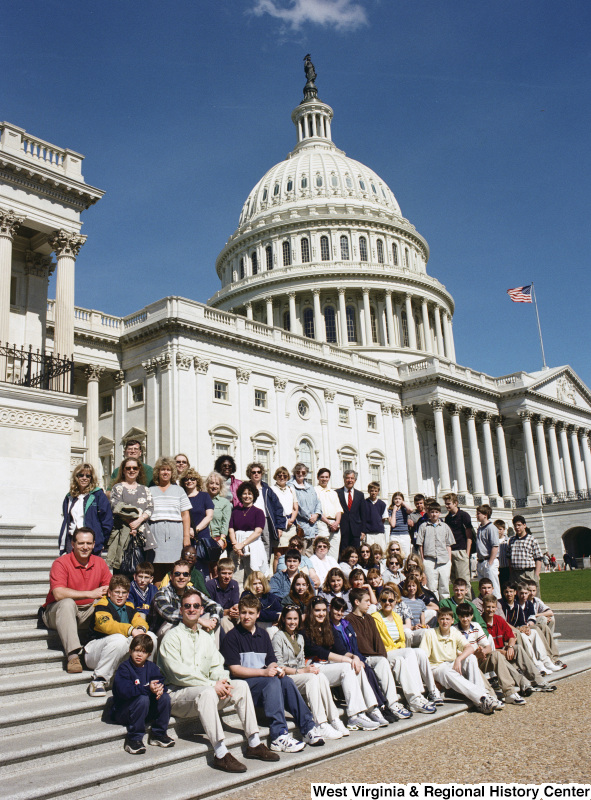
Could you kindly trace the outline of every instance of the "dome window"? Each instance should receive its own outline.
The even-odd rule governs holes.
[[[274,193],[273,191],[274,196],[278,196],[280,191],[280,186],[277,182],[274,187]]]
[[[367,262],[368,260],[367,239],[363,236],[359,238],[359,243],[360,261]]]
[[[252,275],[257,275],[258,273],[258,257],[256,252],[253,252],[251,256],[252,270]]]
[[[405,248],[405,252],[404,256],[405,266],[408,270],[410,267],[410,256],[408,248]]]
[[[350,176],[347,175],[346,178],[346,184],[347,188],[352,189],[353,187],[353,181]]]
[[[332,187],[337,188],[338,186],[338,180],[337,176],[333,174],[331,177],[331,183]]]
[[[377,195],[377,190],[374,184],[372,182],[371,186],[372,192]]]
[[[266,258],[266,266],[267,270],[272,270],[273,268],[273,257],[272,246],[268,245],[265,250]]]
[[[399,263],[398,254],[398,247],[396,242],[392,242],[392,252],[393,264],[397,267]]]
[[[337,337],[336,320],[335,309],[331,306],[327,306],[324,310],[324,315],[326,338],[327,343],[337,343]]]
[[[350,259],[349,242],[347,236],[343,235],[340,238],[341,259],[347,261]]]
[[[305,308],[303,316],[303,320],[304,336],[308,338],[315,339],[314,322],[314,314],[312,308]]]
[[[291,265],[291,253],[290,244],[288,241],[284,241],[282,245],[283,265],[286,267]]]
[[[361,178],[359,181],[359,185],[362,191],[366,192],[366,187],[365,183]]]
[[[268,190],[266,187],[263,192],[263,196],[262,199],[264,203],[267,199],[268,195]]]
[[[291,330],[290,315],[289,311],[285,311],[283,314],[283,326],[284,330],[289,331]]]
[[[321,260],[326,261],[330,261],[330,253],[329,240],[327,236],[321,236],[320,240]]]
[[[384,190],[383,186],[379,188],[381,188],[381,192],[385,200],[387,200],[386,194]]]
[[[323,179],[322,175],[318,174],[317,173],[316,180],[316,185],[319,189],[320,188],[323,186]]]
[[[347,336],[348,342],[357,343],[357,338],[356,315],[354,306],[346,306],[346,316]]]
[[[287,191],[289,192],[293,191],[293,180],[290,178],[287,183]]]
[[[380,239],[378,239],[376,245],[377,251],[377,255],[378,263],[384,264],[384,250],[383,241]]]
[[[301,187],[302,189],[306,189],[308,186],[308,180],[306,175],[303,175],[301,179]]]
[[[239,274],[241,280],[245,277],[245,271],[244,258],[240,258],[240,265]]]
[[[370,309],[370,322],[372,341],[373,345],[378,343],[378,338],[377,317],[375,308],[372,306]]]
[[[302,263],[310,262],[310,258],[309,239],[305,237],[301,239],[301,257]]]

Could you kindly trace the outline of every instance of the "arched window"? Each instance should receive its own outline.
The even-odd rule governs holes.
[[[340,241],[341,259],[346,260],[348,261],[350,257],[349,252],[349,242],[347,236],[343,235],[340,237]]]
[[[397,243],[393,242],[392,245],[392,252],[393,264],[397,267],[399,263],[398,258],[398,248]]]
[[[426,350],[425,343],[424,332],[422,322],[417,314],[414,317],[415,329],[417,336],[417,347],[422,350]]]
[[[314,314],[312,308],[305,308],[303,314],[303,320],[304,336],[311,339],[315,338],[314,323]]]
[[[291,266],[291,252],[290,245],[289,241],[284,241],[282,245],[283,261],[283,266]]]
[[[360,261],[368,262],[367,239],[363,236],[359,238],[359,243]]]
[[[309,238],[305,237],[301,239],[301,259],[304,264],[310,261],[310,257]]]
[[[321,236],[320,240],[321,260],[326,261],[330,260],[329,240],[327,236]]]
[[[377,190],[374,184],[372,182],[371,185],[372,193],[377,194]]]
[[[360,179],[359,182],[359,183],[361,190],[365,192],[366,190],[366,186],[364,181]]]
[[[274,187],[274,193],[273,191],[274,196],[278,196],[280,191],[280,186],[277,182]]]
[[[331,184],[333,188],[337,188],[338,186],[338,180],[337,176],[333,174],[331,177]]]
[[[268,245],[265,250],[266,258],[266,266],[267,270],[272,270],[273,268],[273,255],[272,246]]]
[[[409,335],[408,322],[407,318],[406,311],[401,311],[402,335],[402,347],[409,347],[410,345]]]
[[[410,257],[408,248],[405,248],[405,266],[406,268],[410,268]]]
[[[240,279],[243,279],[245,276],[245,271],[244,258],[240,258],[240,268],[239,272],[240,276]]]
[[[325,329],[326,335],[326,341],[329,343],[337,343],[336,316],[334,307],[328,305],[324,310]]]
[[[347,175],[346,180],[346,187],[352,189],[353,187],[353,181],[351,177]]]
[[[302,189],[306,189],[308,185],[308,180],[306,175],[303,175],[301,179],[301,187]]]
[[[378,263],[384,263],[384,250],[383,241],[380,239],[378,239],[376,244],[377,254]]]
[[[293,180],[290,178],[287,183],[287,184],[286,188],[288,192],[291,192],[293,189]]]
[[[299,444],[298,451],[298,460],[302,463],[306,465],[310,474],[314,474],[313,451],[313,447],[310,441],[306,439],[302,439]]]
[[[357,342],[356,312],[354,306],[346,306],[346,313],[347,337],[349,342]]]
[[[319,189],[320,188],[323,186],[323,179],[322,175],[318,174],[316,176],[316,185]]]
[[[256,252],[253,252],[251,256],[252,270],[252,275],[257,275],[258,273],[258,257]]]
[[[370,323],[371,329],[372,343],[378,343],[378,339],[377,320],[376,312],[374,307],[370,307]]]
[[[266,187],[263,192],[263,196],[262,199],[264,203],[267,199],[268,195],[268,190]]]
[[[291,330],[290,318],[290,314],[288,310],[283,313],[283,326],[284,330],[289,331]]]

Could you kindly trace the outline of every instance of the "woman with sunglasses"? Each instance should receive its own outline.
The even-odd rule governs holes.
[[[232,504],[233,508],[240,506],[240,501],[237,494],[238,487],[241,485],[242,481],[234,476],[237,469],[236,463],[232,456],[224,454],[216,459],[214,466],[214,471],[222,476],[226,484],[227,496]]]
[[[330,569],[338,568],[338,563],[335,558],[329,555],[330,541],[325,537],[319,536],[314,540],[313,547],[313,554],[310,559],[317,575],[321,582],[324,582]]]
[[[263,479],[264,467],[260,462],[251,462],[246,469],[246,473],[249,480],[259,492],[254,505],[264,512],[266,521],[263,531],[262,538],[269,562],[271,553],[275,551],[284,532],[286,519],[282,505],[277,495]]]
[[[381,591],[379,609],[372,614],[387,652],[387,656],[397,683],[404,692],[410,711],[429,714],[435,713],[435,706],[441,704],[441,698],[437,690],[426,652],[420,648],[415,649],[409,648],[405,635],[409,629],[403,625],[401,616],[395,611],[398,604],[399,593],[395,586],[388,585]],[[427,699],[422,695],[427,692]]]
[[[227,549],[227,541],[230,517],[233,509],[232,505],[226,496],[227,487],[223,478],[218,472],[211,472],[205,480],[205,488],[214,506],[214,513],[210,525],[210,530],[212,538],[219,544],[223,551]]]
[[[377,708],[376,698],[366,677],[362,661],[345,648],[340,641],[335,639],[333,628],[329,618],[327,601],[321,597],[316,597],[309,604],[303,631],[305,656],[318,666],[319,672],[325,675],[330,686],[341,686],[345,699],[348,719],[346,727],[350,730],[376,730],[380,725],[365,715]]]
[[[110,493],[110,500],[113,513],[113,531],[110,538],[106,561],[116,575],[119,570],[122,559],[132,537],[141,536],[145,533],[145,524],[149,519],[153,511],[153,499],[150,489],[145,485],[146,479],[141,461],[134,457],[127,457],[122,461]]]
[[[374,566],[370,546],[367,544],[361,544],[358,549],[358,563],[357,568],[362,569],[366,575],[367,571],[373,566]]]
[[[200,539],[205,543],[212,541],[209,527],[214,515],[214,504],[207,491],[202,491],[202,478],[196,470],[189,467],[183,473],[179,481],[181,486],[185,491],[191,503],[191,527],[195,541],[196,549],[199,550],[198,543]],[[196,564],[206,580],[210,578],[210,559],[198,558]]]
[[[291,604],[283,608],[278,624],[278,631],[272,641],[276,662],[294,682],[306,701],[313,715],[318,734],[324,739],[338,739],[350,734],[339,718],[338,711],[333,700],[329,683],[326,677],[315,664],[306,665],[303,636],[299,632],[302,626],[302,616],[298,606]]]
[[[273,571],[277,572],[280,555],[284,555],[290,547],[289,541],[294,531],[293,527],[297,518],[298,506],[294,488],[287,483],[290,477],[289,471],[283,466],[277,469],[273,476],[275,483],[271,488],[277,497],[282,507],[283,517],[282,533],[277,546],[273,548],[274,556]]]
[[[294,467],[292,471],[293,478],[288,483],[294,488],[298,505],[297,523],[309,545],[317,534],[318,530],[316,524],[320,517],[322,512],[322,506],[314,487],[306,480],[308,473],[308,467],[299,461]]]
[[[103,490],[98,487],[98,480],[93,466],[87,462],[76,466],[71,474],[70,483],[70,490],[64,499],[62,509],[63,519],[58,542],[60,556],[72,551],[72,534],[78,527],[89,527],[95,534],[95,542],[92,554],[100,555],[105,544],[109,539],[113,526],[113,517],[110,502]]]

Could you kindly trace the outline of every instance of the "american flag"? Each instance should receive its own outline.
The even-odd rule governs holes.
[[[532,285],[528,285],[507,290],[507,293],[510,297],[513,302],[532,303]]]

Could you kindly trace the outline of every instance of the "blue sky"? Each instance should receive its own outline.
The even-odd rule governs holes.
[[[86,181],[107,191],[105,197],[83,215],[88,240],[77,262],[76,303],[123,315],[170,293],[205,301],[219,288],[214,259],[236,227],[242,204],[258,179],[293,148],[296,136],[289,114],[302,98],[304,54],[313,54],[320,97],[334,108],[333,139],[347,154],[373,168],[392,188],[405,214],[430,243],[429,272],[445,284],[456,300],[454,323],[458,361],[494,375],[542,367],[533,307],[509,302],[506,289],[535,281],[548,365],[569,364],[591,385],[586,297],[591,293],[589,199],[590,174],[591,6],[587,0],[499,0],[493,3],[458,0],[187,0],[79,3],[68,0],[13,0],[3,11],[0,52],[4,88],[1,117],[52,143],[83,153]]]

